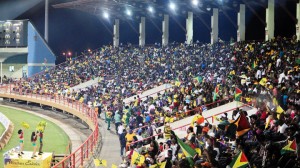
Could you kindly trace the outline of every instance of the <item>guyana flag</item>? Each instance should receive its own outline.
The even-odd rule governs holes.
[[[196,81],[198,83],[202,83],[203,79],[201,76],[198,76],[194,78],[193,77],[194,81]]]
[[[230,164],[229,166],[232,168],[246,168],[249,164],[248,160],[246,156],[242,150],[238,155],[234,157],[234,158]]]
[[[252,66],[251,68],[254,69],[257,67],[257,62],[255,61],[253,61]]]
[[[188,160],[190,164],[190,165],[192,168],[194,164],[193,160],[193,157],[197,155],[198,153],[192,148],[187,144],[185,143],[176,135],[176,138],[179,145],[182,150],[183,153]]]
[[[240,101],[242,94],[242,90],[236,87],[235,89],[235,93],[234,97],[236,101]]]
[[[281,149],[280,153],[283,155],[284,154],[292,152],[296,152],[297,148],[296,140],[294,138],[294,140],[289,142],[288,145],[287,145]]]
[[[218,95],[219,97],[219,88],[220,90],[219,85],[217,85],[214,90],[213,97],[213,101],[216,101],[217,97]]]
[[[249,131],[250,127],[249,121],[248,120],[244,113],[240,113],[240,115],[234,122],[230,123],[230,124],[227,129],[226,134],[226,135],[230,137],[234,137],[234,135],[238,136],[238,137],[243,135],[247,132]]]

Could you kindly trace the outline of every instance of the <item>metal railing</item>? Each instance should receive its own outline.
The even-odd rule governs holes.
[[[84,161],[89,158],[94,150],[95,150],[98,143],[99,131],[98,125],[97,112],[95,111],[87,105],[71,99],[62,96],[48,95],[44,95],[34,94],[27,90],[20,89],[16,89],[13,85],[6,85],[5,87],[1,87],[0,90],[1,97],[10,98],[14,98],[25,101],[32,101],[36,100],[35,103],[40,103],[47,106],[51,106],[52,105],[59,109],[60,107],[64,109],[62,109],[75,115],[78,114],[77,118],[78,117],[82,119],[86,122],[93,131],[85,141],[73,152],[67,156],[58,163],[53,166],[53,168],[69,168],[84,167]]]

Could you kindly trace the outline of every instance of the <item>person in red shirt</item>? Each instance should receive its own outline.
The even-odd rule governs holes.
[[[19,139],[20,147],[19,151],[18,156],[22,156],[20,155],[25,154],[23,153],[24,145],[24,137],[23,133],[24,133],[22,129],[19,129],[18,132]]]

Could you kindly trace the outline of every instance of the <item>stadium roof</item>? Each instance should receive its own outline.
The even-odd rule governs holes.
[[[172,2],[176,5],[177,11],[174,13],[180,15],[186,14],[187,11],[192,11],[195,13],[205,14],[205,13],[209,14],[212,8],[219,8],[220,12],[225,11],[231,11],[229,10],[239,11],[239,4],[245,4],[248,6],[260,6],[267,7],[267,0],[174,0],[170,1],[166,0],[72,0],[69,2],[61,3],[53,5],[54,8],[65,8],[74,9],[86,12],[98,16],[103,16],[103,12],[107,12],[111,18],[117,18],[121,19],[138,18],[142,16],[160,16],[171,12],[169,8],[169,3]],[[125,14],[129,9],[132,13],[133,17]],[[153,12],[149,11],[149,7],[153,8]],[[290,1],[296,1],[292,0]]]

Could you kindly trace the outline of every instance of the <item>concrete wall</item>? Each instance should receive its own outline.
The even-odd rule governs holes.
[[[138,94],[141,99],[142,97],[142,100],[144,100],[143,98],[147,96],[154,96],[157,94],[154,94],[159,92],[162,93],[164,92],[164,90],[172,88],[172,85],[170,84],[164,84],[160,86],[154,88],[141,93],[142,94]],[[132,96],[128,98],[124,99],[124,101],[126,104],[133,101],[135,96],[136,97],[138,96],[136,95],[134,96]]]

